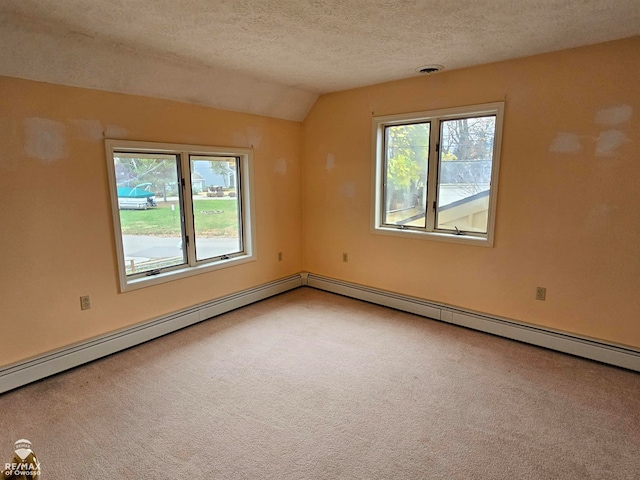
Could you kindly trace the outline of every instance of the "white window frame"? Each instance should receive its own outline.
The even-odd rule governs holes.
[[[425,239],[491,247],[494,243],[494,236],[503,120],[504,101],[484,104],[427,111],[373,117],[372,147],[374,168],[372,174],[373,203],[371,228],[373,233],[387,235]],[[439,154],[437,150],[441,133],[440,121],[495,114],[496,119],[488,215],[487,233],[465,232],[461,235],[435,229],[435,206],[437,191]],[[430,122],[430,136],[427,180],[426,227],[410,227],[387,225],[383,223],[383,216],[385,161],[385,127]]]
[[[178,144],[106,139],[105,145],[111,204],[119,277],[120,291],[124,292],[238,265],[257,260],[255,232],[255,222],[253,194],[253,153],[251,149],[227,147],[188,145]],[[195,252],[195,237],[193,221],[185,221],[185,234],[191,239],[187,243],[186,254],[187,260],[186,264],[167,268],[154,275],[127,276],[118,201],[114,156],[116,152],[159,153],[177,155],[180,177],[182,181],[183,215],[192,215],[192,190],[190,170],[190,155],[217,156],[231,156],[239,159],[240,175],[239,187],[240,191],[238,198],[241,203],[240,227],[243,251],[236,253],[198,261]]]

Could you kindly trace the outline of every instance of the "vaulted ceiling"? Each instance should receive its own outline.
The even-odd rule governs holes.
[[[55,0],[1,0],[0,13],[0,75],[170,99],[293,120],[302,120],[319,94],[415,76],[417,67],[426,64],[442,64],[448,70],[633,36],[640,34],[640,0],[312,0]]]

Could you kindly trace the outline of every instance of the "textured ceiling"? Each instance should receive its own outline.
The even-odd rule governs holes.
[[[452,69],[617,39],[640,34],[640,0],[329,0],[154,0],[1,0],[0,9],[0,74],[63,84],[158,97],[301,121],[319,94],[413,76],[419,65],[434,63]]]

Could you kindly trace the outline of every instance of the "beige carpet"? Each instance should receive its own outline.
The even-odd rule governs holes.
[[[188,479],[637,479],[640,466],[640,375],[630,372],[307,288],[302,288],[230,313],[157,340],[0,396],[0,462],[10,461],[14,440],[29,438],[42,466],[42,479],[184,478]]]

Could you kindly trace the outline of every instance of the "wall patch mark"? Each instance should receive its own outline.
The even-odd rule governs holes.
[[[631,119],[633,108],[629,105],[618,105],[598,111],[595,116],[595,121],[597,124],[611,126],[623,124]]]
[[[32,117],[24,120],[25,134],[25,141],[24,150],[26,155],[39,160],[46,164],[67,157],[67,150],[65,134],[65,127],[62,123],[44,118]]]
[[[622,132],[618,130],[610,130],[601,132],[596,141],[596,149],[595,154],[598,156],[613,156],[616,150],[629,141],[626,135]]]
[[[328,172],[331,172],[335,167],[335,156],[331,153],[327,155],[327,157],[325,167]]]
[[[573,133],[558,133],[551,144],[549,150],[555,153],[579,153],[582,149],[582,144],[578,135]]]
[[[285,175],[287,171],[287,163],[285,159],[284,158],[280,158],[275,161],[274,170],[275,173],[281,175]]]

